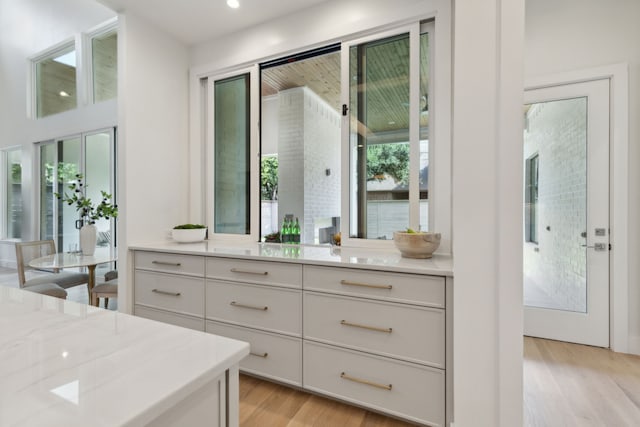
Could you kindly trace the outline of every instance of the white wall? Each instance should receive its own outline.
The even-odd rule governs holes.
[[[115,101],[86,106],[80,104],[78,109],[36,120],[28,119],[27,112],[28,58],[62,41],[71,40],[78,34],[86,31],[114,17],[115,13],[99,4],[82,0],[58,0],[54,2],[47,0],[0,0],[0,95],[0,148],[21,145],[23,150],[22,165],[24,216],[22,237],[26,240],[36,238],[37,213],[34,207],[36,199],[34,192],[35,168],[33,162],[35,151],[32,143],[116,125],[117,118]],[[15,252],[12,244],[0,246],[0,264],[11,265],[15,263]]]
[[[629,160],[628,257],[630,262],[628,274],[629,292],[628,298],[629,326],[629,351],[640,354],[640,263],[632,261],[640,258],[640,224],[634,220],[640,217],[640,169],[634,166],[640,162],[640,123],[637,119],[640,115],[640,50],[637,45],[640,38],[640,2],[633,0],[615,0],[604,2],[597,0],[528,0],[526,6],[525,73],[526,79],[552,74],[626,62],[629,66]]]
[[[118,96],[119,136],[119,204],[120,214],[119,269],[124,271],[128,268],[127,247],[142,242],[163,240],[167,238],[169,230],[175,225],[192,221],[188,215],[189,188],[188,184],[188,52],[185,46],[136,15],[120,16]],[[120,280],[119,303],[120,310],[131,311],[131,290],[126,281]]]
[[[453,356],[455,426],[517,426],[522,425],[522,124],[523,83],[522,79],[524,0],[456,0],[454,15],[453,177],[454,317]]]

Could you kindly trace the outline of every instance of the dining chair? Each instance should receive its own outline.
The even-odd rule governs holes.
[[[15,244],[18,275],[20,288],[28,288],[33,291],[38,292],[34,286],[55,284],[63,290],[74,286],[87,284],[90,276],[86,273],[56,270],[44,270],[36,269],[40,272],[46,272],[46,274],[31,275],[27,278],[26,272],[30,270],[36,270],[28,265],[33,259],[57,253],[54,240],[41,240],[39,241],[18,242]],[[44,286],[43,290],[49,289],[49,292],[59,292],[50,286]],[[66,298],[66,290],[64,293]]]
[[[118,272],[115,270],[106,272],[104,276],[105,282],[100,283],[93,288],[91,292],[91,305],[99,307],[99,299],[104,298],[105,303],[104,307],[108,309],[108,304],[109,298],[117,298],[118,288]]]

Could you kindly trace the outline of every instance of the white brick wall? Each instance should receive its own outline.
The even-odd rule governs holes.
[[[538,244],[524,243],[524,269],[525,281],[532,281],[554,301],[554,306],[576,311],[586,311],[586,250],[581,246],[586,241],[580,234],[586,230],[586,101],[582,98],[534,104],[527,115],[527,124],[524,134],[524,161],[537,152],[539,157]],[[525,286],[525,304],[527,300],[527,290]]]
[[[283,91],[279,93],[278,137],[279,176],[278,207],[279,225],[286,214],[290,213],[299,218],[302,232],[301,241],[305,243],[314,243],[314,219],[340,216],[340,115],[317,95],[306,87],[301,87]],[[325,175],[327,168],[331,171],[330,176]]]

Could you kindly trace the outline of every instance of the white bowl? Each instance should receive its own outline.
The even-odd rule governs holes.
[[[183,243],[199,242],[205,239],[207,228],[201,228],[199,229],[173,229],[171,234],[173,239],[178,242]]]
[[[441,238],[441,233],[425,232],[408,233],[406,232],[394,232],[393,240],[395,245],[401,253],[402,257],[424,259],[432,257],[433,252],[435,252],[439,246]]]

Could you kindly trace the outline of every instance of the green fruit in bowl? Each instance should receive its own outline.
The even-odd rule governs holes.
[[[415,234],[416,232],[411,228],[407,228],[406,232],[410,234]]]

